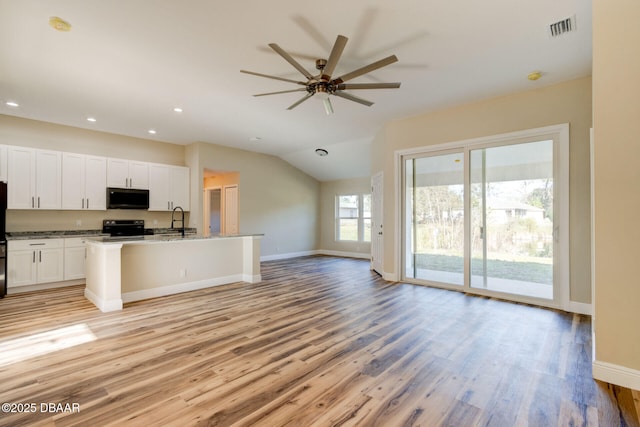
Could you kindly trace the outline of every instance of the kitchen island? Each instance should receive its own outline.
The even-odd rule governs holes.
[[[124,303],[158,297],[241,281],[251,283],[261,282],[260,265],[260,241],[262,235],[248,235],[212,236],[190,235],[183,237],[179,235],[143,236],[128,238],[98,237],[87,240],[86,279],[85,296],[103,312],[122,310]]]

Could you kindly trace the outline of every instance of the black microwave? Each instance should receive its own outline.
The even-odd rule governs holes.
[[[149,210],[149,190],[137,189],[131,189],[115,188],[109,187],[107,190],[107,209],[134,209]]]

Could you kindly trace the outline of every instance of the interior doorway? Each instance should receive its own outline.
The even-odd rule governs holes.
[[[238,192],[239,172],[229,172],[213,171],[205,169],[204,173],[203,192],[203,233],[206,235],[229,234],[237,234],[239,229]]]
[[[208,208],[208,235],[213,235],[221,233],[221,223],[222,201],[222,192],[221,188],[213,188],[205,190],[207,194],[205,198],[207,200]]]

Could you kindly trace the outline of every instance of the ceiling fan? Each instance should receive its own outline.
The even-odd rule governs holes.
[[[319,75],[313,75],[284,50],[274,42],[268,45],[302,74],[308,80],[300,81],[244,70],[240,72],[262,77],[294,83],[304,87],[296,89],[274,92],[257,94],[252,96],[262,96],[295,92],[307,92],[302,98],[290,106],[288,110],[293,109],[308,99],[315,95],[322,99],[327,114],[333,114],[333,108],[328,96],[333,95],[368,106],[374,103],[350,94],[345,90],[374,89],[392,89],[399,88],[401,83],[344,83],[350,80],[398,61],[396,56],[392,55],[333,79],[333,73],[349,38],[338,35],[328,59],[316,59],[316,67],[319,71]]]

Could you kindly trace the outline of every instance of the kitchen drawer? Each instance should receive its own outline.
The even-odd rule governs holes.
[[[64,241],[64,247],[67,248],[80,247],[84,247],[87,239],[83,237],[75,237],[73,238],[65,238]]]
[[[64,248],[64,239],[60,238],[55,238],[53,239],[40,239],[18,240],[9,240],[7,243],[8,247],[8,251],[31,250]]]

